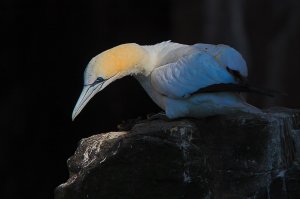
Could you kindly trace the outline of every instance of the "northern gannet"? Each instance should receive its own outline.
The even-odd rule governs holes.
[[[247,66],[245,61],[239,52],[229,46],[221,44],[217,45],[205,44],[185,45],[168,41],[157,44],[144,46],[133,43],[123,44],[110,49],[103,52],[91,59],[84,72],[84,84],[82,92],[72,113],[72,120],[76,117],[93,96],[114,81],[128,75],[132,75],[137,79],[148,94],[157,105],[165,111],[167,117],[171,119],[183,117],[202,117],[239,112],[260,112],[259,109],[249,104],[240,96],[239,91],[249,91],[250,89],[242,83],[248,74]]]

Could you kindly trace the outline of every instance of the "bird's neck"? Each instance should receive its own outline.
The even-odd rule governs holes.
[[[143,74],[147,76],[148,75],[156,68],[158,67],[178,60],[179,56],[183,56],[178,53],[179,49],[185,48],[188,46],[186,45],[185,45],[168,41],[160,43],[153,45],[151,45],[141,46],[147,51],[148,57],[146,64],[145,62],[143,66],[144,71]]]

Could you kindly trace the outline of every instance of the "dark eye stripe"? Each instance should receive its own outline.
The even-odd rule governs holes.
[[[104,81],[105,81],[102,77],[98,77],[93,83],[85,85],[86,86],[91,85],[89,86],[93,86]]]
[[[92,82],[92,86],[93,86],[104,81],[105,80],[101,77],[98,77],[94,82],[93,84]]]

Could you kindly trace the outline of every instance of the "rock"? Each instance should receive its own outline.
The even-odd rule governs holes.
[[[259,115],[247,114],[220,116],[201,119],[183,119],[171,121],[157,120],[149,121],[145,120],[135,125],[129,132],[113,132],[95,135],[81,140],[75,154],[67,161],[70,174],[68,181],[55,189],[55,199],[75,199],[79,198],[106,199],[132,199],[136,198],[151,199],[210,198],[224,199],[229,198],[300,198],[300,111],[283,108],[272,108]]]

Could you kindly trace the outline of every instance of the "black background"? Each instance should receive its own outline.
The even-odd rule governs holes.
[[[192,0],[180,1],[162,0],[158,1],[98,0],[73,1],[69,0],[48,0],[40,1],[2,0],[0,4],[1,28],[1,73],[0,123],[1,137],[0,151],[1,155],[1,187],[0,198],[53,198],[53,189],[68,179],[68,173],[66,163],[67,158],[73,154],[80,139],[98,133],[116,130],[116,125],[123,120],[144,116],[148,113],[158,112],[159,108],[151,101],[137,82],[131,77],[126,77],[112,84],[94,98],[81,113],[75,122],[71,122],[71,114],[82,88],[82,76],[86,65],[92,57],[107,49],[122,43],[135,42],[141,44],[153,44],[167,40],[186,44],[203,43],[224,43],[232,46],[242,53],[249,66],[249,81],[258,86],[276,89],[288,93],[288,97],[269,98],[258,96],[248,96],[248,100],[253,104],[260,107],[267,107],[275,105],[299,108],[300,64],[300,9],[298,0],[223,0]]]

